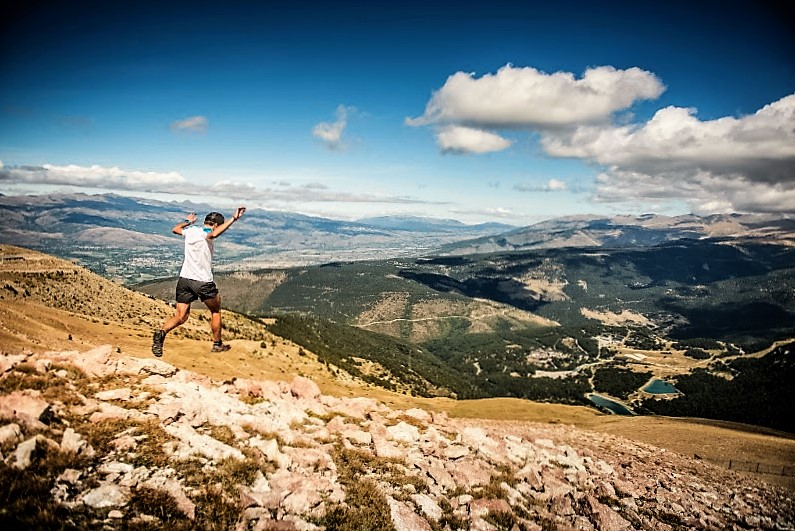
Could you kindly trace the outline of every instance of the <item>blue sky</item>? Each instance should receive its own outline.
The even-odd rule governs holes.
[[[348,2],[294,2],[288,6],[257,2],[29,3],[3,18],[0,34],[0,194],[54,191],[112,192],[177,200],[208,200],[224,208],[238,204],[346,219],[391,214],[454,218],[468,223],[495,221],[524,225],[552,217],[588,213],[605,214],[747,212],[795,212],[795,37],[788,25],[793,9],[741,2],[606,2],[592,7],[565,1],[540,5],[498,0],[487,2],[406,2],[370,5]]]

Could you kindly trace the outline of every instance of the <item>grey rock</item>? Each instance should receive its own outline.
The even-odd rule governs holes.
[[[390,515],[392,523],[397,531],[432,531],[432,527],[426,520],[421,517],[410,507],[404,503],[388,496],[387,500],[390,510]]]
[[[13,466],[18,469],[27,469],[31,464],[33,454],[37,447],[38,444],[36,436],[21,443],[16,447],[13,458]]]
[[[0,427],[0,445],[11,444],[16,443],[22,439],[22,433],[19,425],[15,423],[11,423]]]
[[[423,494],[414,494],[411,498],[419,509],[421,513],[431,520],[436,521],[440,520],[443,516],[443,512],[441,508],[430,496]]]
[[[117,389],[113,389],[99,392],[94,395],[96,399],[100,400],[105,401],[115,400],[126,401],[130,400],[132,392],[130,388],[121,388]]]
[[[109,482],[87,492],[81,497],[84,504],[96,509],[125,506],[129,501],[130,497],[130,493],[129,489]]]

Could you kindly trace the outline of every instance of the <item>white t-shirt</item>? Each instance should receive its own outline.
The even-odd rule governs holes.
[[[179,275],[184,278],[205,282],[213,282],[212,263],[212,258],[214,250],[213,244],[213,240],[208,237],[212,230],[206,227],[193,225],[183,229],[182,234],[184,238],[185,255],[183,264]]]

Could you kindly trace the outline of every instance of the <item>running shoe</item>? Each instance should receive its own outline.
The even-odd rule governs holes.
[[[155,357],[161,357],[163,354],[163,346],[166,334],[163,330],[156,330],[153,335],[152,352]]]
[[[218,343],[214,343],[212,348],[211,351],[214,352],[223,352],[227,351],[231,349],[231,346],[228,344]]]

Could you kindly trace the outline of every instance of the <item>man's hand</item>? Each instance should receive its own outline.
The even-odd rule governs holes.
[[[186,216],[185,220],[175,225],[172,229],[172,233],[176,234],[181,235],[183,234],[183,230],[195,223],[197,217],[195,212],[191,212]]]
[[[246,211],[246,207],[238,207],[235,214],[233,215],[233,219],[237,220],[241,218]]]

